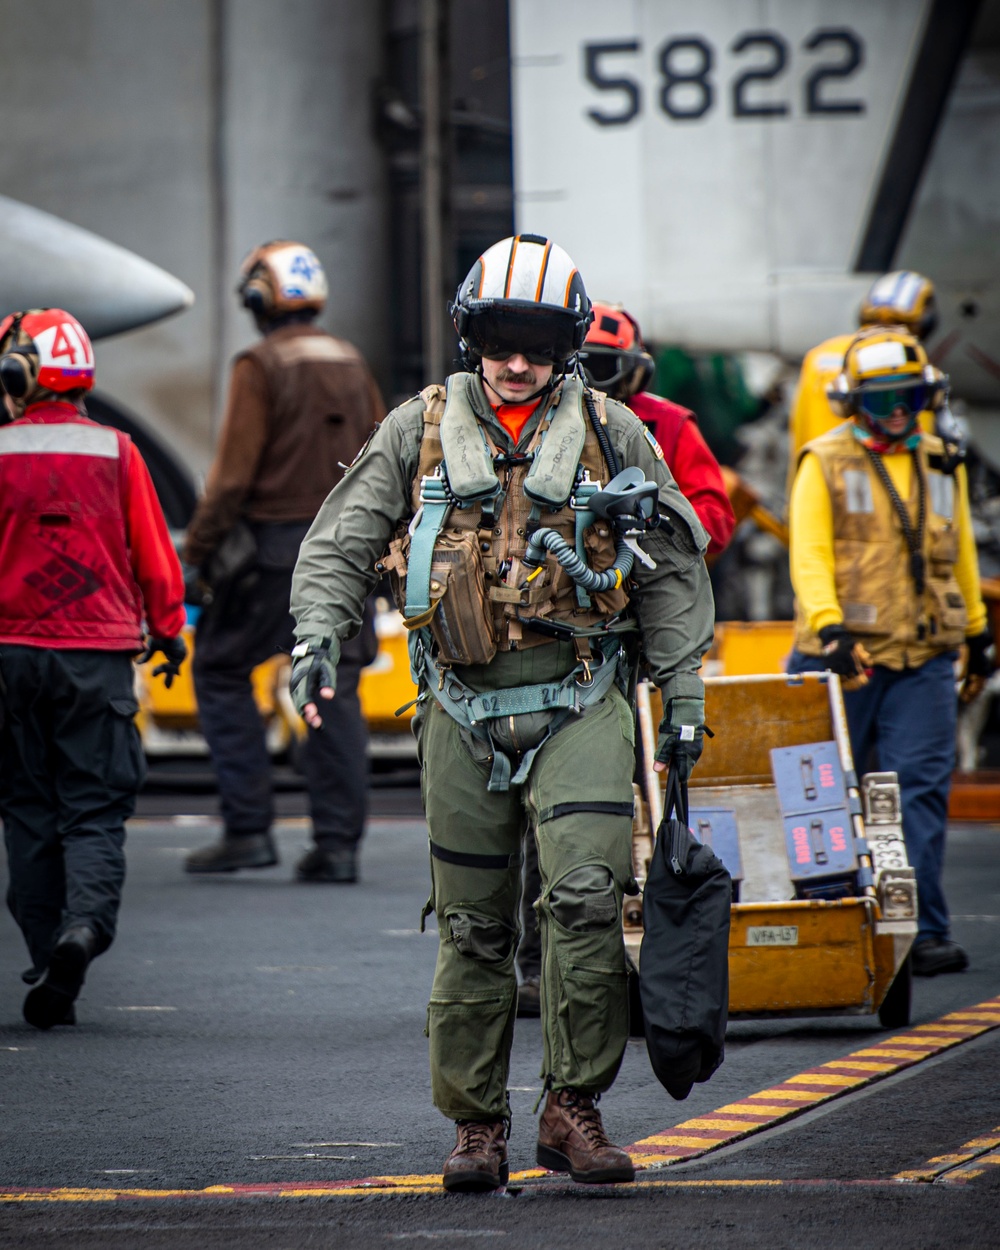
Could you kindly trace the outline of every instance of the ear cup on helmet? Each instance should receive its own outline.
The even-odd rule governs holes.
[[[846,374],[840,373],[826,394],[831,407],[835,414],[841,417],[848,418],[855,414],[857,410],[855,394],[852,390]]]
[[[589,328],[594,318],[593,308],[589,307],[586,316],[578,319],[574,328],[574,349],[577,351],[581,350],[586,339]]]
[[[938,411],[947,406],[949,398],[950,380],[948,375],[931,365],[927,365],[924,370],[924,377],[928,390],[928,398],[927,407],[933,411]]]
[[[916,328],[917,337],[921,340],[929,338],[937,328],[939,319],[936,304],[932,298],[922,315]]]
[[[37,382],[38,364],[37,357],[22,352],[10,352],[0,357],[0,382],[5,392],[14,399],[24,399],[34,390]]]
[[[248,279],[241,290],[243,306],[256,315],[266,316],[270,314],[272,307],[273,299],[269,281],[263,275]]]

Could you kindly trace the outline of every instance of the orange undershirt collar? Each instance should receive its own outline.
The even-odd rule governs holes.
[[[503,402],[491,405],[497,419],[510,436],[514,444],[518,443],[525,424],[541,403],[542,397],[538,397],[532,401],[520,404]]]

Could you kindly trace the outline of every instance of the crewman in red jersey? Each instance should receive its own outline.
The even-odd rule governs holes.
[[[94,383],[94,352],[84,328],[60,309],[38,309],[7,316],[0,324],[0,373],[7,423],[0,427],[0,802],[9,866],[8,904],[31,953],[24,1018],[39,1029],[75,1022],[75,1002],[91,960],[109,947],[114,937],[125,871],[124,828],[146,773],[137,727],[131,658],[162,653],[166,661],[152,671],[170,684],[185,656],[182,573],[147,468],[128,436],[87,419],[81,399]]]
[[[709,555],[717,555],[727,547],[736,524],[719,465],[701,434],[694,412],[644,389],[653,376],[654,362],[643,344],[638,323],[623,307],[595,301],[593,319],[580,357],[589,384],[629,406],[652,433],[682,493],[688,498],[710,537]]]

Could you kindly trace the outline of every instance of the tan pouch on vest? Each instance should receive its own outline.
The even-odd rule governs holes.
[[[926,587],[926,601],[929,615],[933,621],[931,639],[943,641],[950,636],[957,648],[964,640],[964,633],[968,618],[964,600],[956,582],[949,583],[928,579]]]
[[[432,600],[440,600],[429,624],[439,648],[440,657],[445,663],[463,665],[490,663],[496,654],[497,642],[491,605],[486,590],[483,561],[478,532],[447,530],[440,534],[434,548],[431,567],[430,586]]]

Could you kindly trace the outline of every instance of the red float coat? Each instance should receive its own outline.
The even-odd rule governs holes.
[[[136,652],[142,645],[142,618],[153,636],[169,638],[180,634],[185,622],[182,573],[147,467],[127,435],[84,418],[72,404],[60,401],[30,405],[21,419],[0,428],[0,643],[60,649]]]
[[[647,391],[627,399],[627,404],[650,430],[663,451],[665,460],[682,492],[690,502],[710,537],[709,554],[717,554],[724,550],[731,539],[737,521],[726,491],[718,463],[701,434],[692,411]]]

